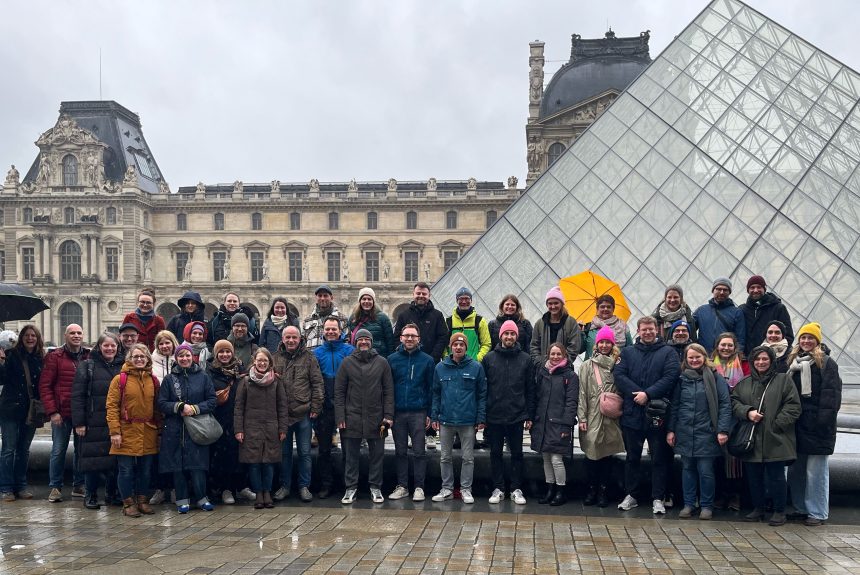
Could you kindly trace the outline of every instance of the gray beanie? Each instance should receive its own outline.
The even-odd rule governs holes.
[[[366,329],[361,328],[357,331],[355,335],[355,341],[356,341],[360,338],[364,337],[368,338],[372,341],[373,341],[373,337],[371,333]]]
[[[732,284],[730,279],[726,277],[719,277],[714,280],[712,286],[712,290],[719,285],[723,285],[727,287],[731,294],[732,288]]]
[[[248,317],[246,314],[239,312],[234,315],[231,320],[231,327],[237,324],[241,323],[247,326],[250,326],[250,322]]]

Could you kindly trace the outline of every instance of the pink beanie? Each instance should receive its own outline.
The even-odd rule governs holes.
[[[546,296],[545,301],[552,299],[557,299],[564,304],[565,300],[564,296],[562,292],[558,286],[555,286],[548,291]]]
[[[595,345],[601,341],[607,340],[615,344],[615,336],[613,330],[607,326],[603,326],[598,332],[595,341]]]
[[[499,335],[500,335],[508,331],[514,331],[518,338],[519,332],[518,326],[513,320],[506,320],[502,325],[499,331]]]

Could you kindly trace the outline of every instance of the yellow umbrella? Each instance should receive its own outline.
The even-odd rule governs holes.
[[[560,280],[559,286],[565,297],[565,304],[569,314],[581,324],[587,324],[596,314],[596,300],[603,295],[611,295],[615,301],[615,315],[626,322],[631,314],[625,298],[619,285],[612,281],[589,270],[575,275],[569,276]]]

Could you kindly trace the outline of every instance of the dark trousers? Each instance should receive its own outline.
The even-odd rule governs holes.
[[[345,456],[344,473],[345,489],[357,488],[359,476],[360,456],[362,438],[350,438],[341,436],[341,440]],[[368,481],[371,488],[382,488],[383,472],[384,440],[380,438],[366,438],[369,451],[369,472]]]
[[[394,423],[392,431],[395,447],[395,455],[396,459],[398,484],[408,490],[409,486],[408,475],[409,460],[408,455],[408,441],[411,436],[413,451],[413,463],[414,487],[423,489],[426,473],[427,457],[425,447],[425,427],[427,414],[424,410],[418,411],[400,411],[395,413]]]
[[[324,488],[331,489],[334,482],[332,456],[332,440],[335,430],[334,411],[327,409],[317,417],[314,423],[314,429],[317,435],[318,447],[318,457],[317,462],[320,481],[320,488]]]
[[[185,475],[190,476],[191,491],[198,505],[209,500],[206,494],[206,486],[207,470],[192,470],[188,471],[175,471],[173,474],[173,479],[176,492],[176,505],[190,504],[189,482]]]
[[[105,493],[106,499],[117,494],[117,477],[118,469],[108,471],[84,471],[85,483],[85,489],[88,494],[97,494],[98,489],[104,477]]]
[[[489,445],[490,451],[491,473],[493,483],[495,488],[505,492],[503,450],[505,441],[507,441],[511,456],[510,492],[521,488],[523,461],[523,421],[509,424],[487,424],[484,435]]]
[[[118,471],[117,476],[117,483],[121,497],[125,499],[136,495],[141,496],[149,496],[149,492],[150,472],[155,455],[136,456],[118,455],[117,460]]]
[[[607,456],[597,460],[586,459],[585,463],[587,479],[590,488],[597,488],[599,485],[605,487],[611,483],[612,456]]]
[[[645,431],[626,427],[622,427],[623,439],[626,451],[625,470],[625,492],[635,497],[639,494],[641,479],[641,459],[644,443],[647,439],[650,448],[651,466],[651,493],[652,499],[663,500],[665,496],[666,480],[668,472],[667,458],[664,453],[667,447],[665,427],[655,428],[649,426]]]
[[[754,507],[764,510],[766,502],[766,498],[770,497],[773,501],[774,512],[781,513],[785,511],[787,495],[787,487],[785,473],[785,461],[758,463],[744,462],[744,473],[747,477],[751,496]]]

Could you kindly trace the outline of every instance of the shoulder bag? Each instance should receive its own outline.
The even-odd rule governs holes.
[[[21,360],[25,376],[26,381],[28,400],[29,398],[28,410],[25,422],[27,425],[38,429],[43,427],[47,419],[44,405],[41,399],[36,399],[29,369],[29,362],[27,357],[21,356]]]
[[[755,443],[754,439],[757,423],[746,418],[741,420],[737,420],[730,434],[729,440],[727,444],[727,449],[730,454],[736,457],[742,457],[751,453],[754,451]],[[760,412],[762,408],[764,399],[770,383],[769,381],[762,395],[758,410]]]
[[[194,443],[205,446],[216,442],[223,434],[223,430],[220,424],[214,416],[210,413],[206,413],[193,416],[184,416],[183,420],[185,428]]]
[[[598,405],[600,413],[605,417],[612,419],[618,419],[622,416],[623,399],[619,394],[607,391],[602,381],[599,369],[595,361],[592,365],[596,379],[600,388],[600,392],[598,398]]]

